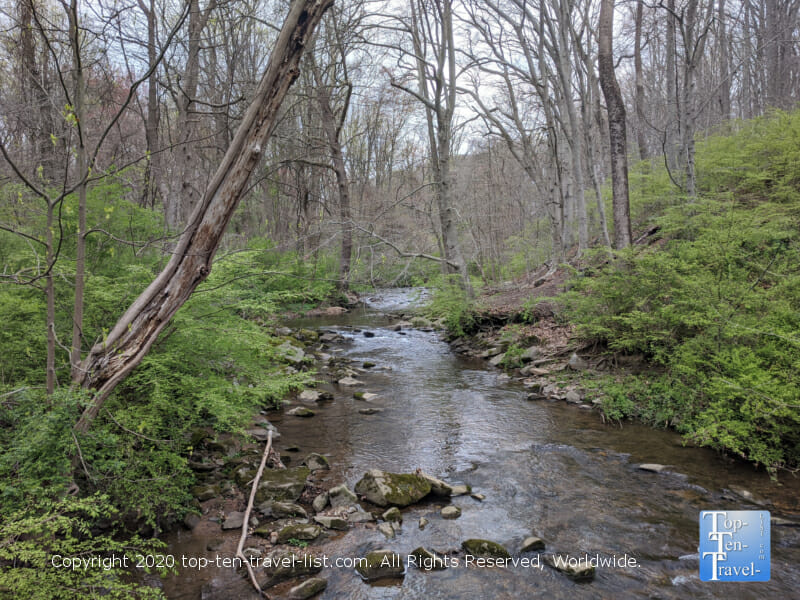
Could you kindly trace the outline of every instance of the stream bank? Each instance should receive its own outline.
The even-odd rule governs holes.
[[[621,428],[604,425],[598,411],[577,409],[567,404],[528,400],[531,391],[479,358],[455,354],[437,332],[397,326],[412,300],[409,291],[387,291],[373,297],[368,307],[291,322],[293,331],[316,331],[320,338],[308,348],[320,365],[319,399],[299,396],[281,410],[261,415],[281,434],[275,445],[283,462],[301,478],[303,457],[317,454],[326,457],[329,468],[309,471],[297,502],[314,525],[314,501],[320,493],[342,484],[352,491],[371,468],[410,475],[420,471],[472,492],[449,498],[428,495],[400,510],[402,521],[398,530],[384,508],[359,500],[358,523],[348,522],[344,530],[322,526],[316,539],[271,540],[288,524],[304,525],[302,516],[261,516],[246,544],[262,556],[291,551],[331,559],[356,559],[385,548],[405,559],[403,576],[366,583],[353,566],[325,566],[315,575],[327,581],[320,598],[518,598],[542,594],[556,598],[717,597],[719,588],[698,581],[697,532],[699,510],[766,507],[783,521],[773,524],[772,581],[764,584],[726,584],[725,595],[732,598],[791,597],[800,582],[797,520],[799,489],[795,480],[778,484],[744,464],[724,459],[710,450],[685,447],[676,434],[633,424]],[[203,516],[193,529],[170,534],[168,552],[180,557],[232,557],[240,532],[222,528],[229,513],[243,510],[247,472],[237,481],[228,478],[227,493],[202,501]],[[162,583],[168,598],[257,598],[245,580],[231,568],[184,569]],[[590,583],[581,583],[542,563],[550,553],[636,559],[637,567],[599,567]],[[499,543],[516,559],[541,557],[542,568],[513,564],[503,567],[465,566],[463,543],[472,539]],[[447,569],[426,571],[407,562],[420,547],[451,561]],[[303,578],[289,578],[265,590],[273,597],[285,597]],[[530,537],[541,538],[546,548],[522,552]],[[289,414],[296,408],[310,409],[312,416]],[[254,533],[262,526],[267,538]],[[341,383],[348,376],[358,383]]]

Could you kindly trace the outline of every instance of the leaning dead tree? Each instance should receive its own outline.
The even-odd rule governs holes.
[[[230,219],[244,193],[251,174],[261,158],[264,146],[275,125],[280,107],[287,92],[299,73],[299,61],[325,11],[333,4],[333,0],[295,0],[280,32],[265,72],[250,106],[214,177],[193,212],[168,264],[150,285],[133,303],[102,342],[95,345],[79,367],[73,383],[91,391],[91,400],[75,426],[77,432],[86,432],[110,393],[142,360],[168,322],[210,272],[213,258]]]

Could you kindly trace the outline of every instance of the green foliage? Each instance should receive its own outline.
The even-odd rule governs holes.
[[[290,538],[287,542],[289,545],[294,546],[300,548],[306,548],[309,544],[309,542],[304,540],[300,540],[296,538]]]
[[[59,345],[56,351],[56,375],[60,386],[52,396],[44,394],[46,339],[44,294],[39,287],[0,285],[0,394],[0,540],[0,598],[12,590],[15,598],[160,597],[159,592],[132,585],[131,570],[59,570],[45,563],[49,556],[105,556],[157,550],[158,542],[129,533],[147,525],[158,533],[191,509],[190,487],[196,482],[189,465],[197,449],[193,447],[192,431],[199,427],[235,433],[247,425],[258,410],[276,405],[290,392],[311,383],[313,374],[287,362],[279,348],[286,340],[273,334],[275,317],[284,309],[306,310],[332,294],[337,260],[321,253],[312,263],[295,253],[278,252],[269,240],[255,239],[245,248],[223,248],[208,279],[170,322],[139,367],[113,392],[87,434],[75,436],[72,429],[88,398],[70,389],[68,350]],[[84,329],[87,346],[102,339],[120,315],[161,269],[166,258],[155,241],[164,234],[159,216],[125,200],[126,188],[115,182],[91,187],[88,197],[88,224],[97,231],[88,236]],[[61,225],[53,234],[64,237],[55,267],[56,333],[62,345],[71,332],[77,220],[76,200],[68,196],[60,209]],[[0,188],[0,219],[37,239],[44,239],[44,216],[39,201],[13,185]],[[0,257],[9,268],[23,269],[42,261],[40,246],[3,230],[0,234]],[[74,474],[80,489],[78,496],[66,496]],[[120,527],[102,532],[94,526],[102,520]]]
[[[742,125],[736,136],[711,138],[698,145],[698,173],[703,195],[697,200],[667,207],[654,221],[661,227],[662,242],[650,247],[628,250],[592,277],[573,278],[573,289],[562,300],[584,339],[604,342],[613,352],[641,353],[665,373],[656,379],[631,378],[604,386],[606,411],[613,417],[637,416],[651,422],[675,426],[695,442],[735,453],[772,469],[800,464],[800,337],[800,313],[796,307],[800,289],[800,234],[797,225],[800,208],[800,177],[792,166],[800,157],[800,113],[780,113]],[[653,178],[663,184],[663,175]]]
[[[426,313],[433,319],[443,319],[446,329],[453,335],[462,336],[472,331],[476,323],[476,312],[474,301],[470,299],[458,276],[441,277],[433,288],[430,301],[426,308]]]
[[[136,536],[126,536],[122,541],[112,531],[102,534],[93,531],[93,525],[100,519],[112,520],[117,517],[116,511],[105,496],[99,494],[83,498],[66,497],[61,499],[37,498],[34,504],[5,515],[0,524],[0,563],[4,564],[0,572],[0,598],[24,598],[34,600],[105,598],[133,598],[150,599],[163,598],[160,590],[135,583],[131,577],[142,555],[151,555],[163,547],[163,543],[153,539],[146,540]]]

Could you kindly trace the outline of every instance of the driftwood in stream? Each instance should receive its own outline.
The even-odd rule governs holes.
[[[255,477],[253,481],[247,506],[245,511],[240,539],[236,551],[236,556],[241,559],[247,570],[250,581],[260,595],[269,598],[261,589],[258,583],[254,572],[243,550],[248,533],[249,522],[259,483],[272,448],[272,439],[273,433],[270,429],[264,452]]]
[[[264,75],[257,89],[252,103],[208,188],[192,214],[168,264],[118,321],[105,340],[94,346],[81,364],[73,383],[93,391],[91,401],[74,428],[79,432],[87,431],[111,391],[139,364],[168,322],[210,272],[213,258],[228,223],[246,187],[247,181],[262,156],[262,150],[274,127],[282,101],[297,76],[300,58],[324,12],[333,4],[333,0],[295,0],[278,37]]]

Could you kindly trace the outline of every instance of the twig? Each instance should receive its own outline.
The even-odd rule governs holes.
[[[250,514],[254,504],[257,488],[272,446],[272,430],[269,429],[267,443],[258,470],[254,479],[244,516],[241,536],[237,547],[236,556],[240,558],[247,569],[250,580],[257,592],[265,598],[270,597],[261,589],[256,580],[255,575],[249,562],[243,553],[243,547],[246,540]]]
[[[88,478],[92,483],[96,483],[94,479],[90,473],[84,460],[82,454],[80,446],[77,438],[73,430],[71,433],[77,449],[79,459],[85,473]]]

